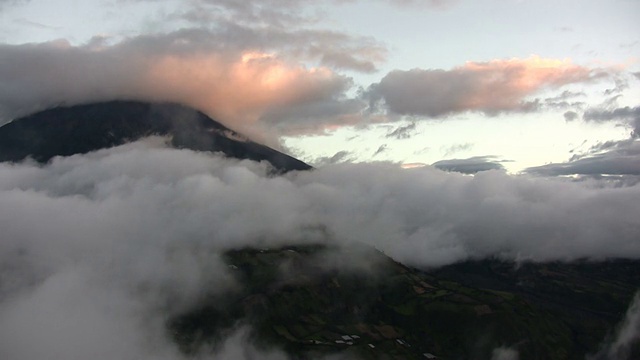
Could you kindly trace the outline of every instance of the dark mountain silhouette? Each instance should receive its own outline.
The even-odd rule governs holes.
[[[39,162],[46,162],[56,156],[67,156],[119,145],[152,135],[172,136],[172,145],[178,148],[184,148],[201,151],[221,152],[230,157],[270,162],[278,173],[295,170],[307,170],[312,168],[303,162],[263,145],[254,142],[218,123],[201,112],[184,106],[168,103],[150,103],[131,101],[112,101],[66,107],[59,107],[14,120],[0,128],[0,161],[8,161],[17,162],[29,157]]]

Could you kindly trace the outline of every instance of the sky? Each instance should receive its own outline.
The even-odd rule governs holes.
[[[640,11],[640,3],[634,0],[599,1],[463,0],[336,0],[316,2],[301,0],[255,0],[242,2],[223,0],[106,0],[84,1],[58,0],[0,0],[0,80],[0,123],[51,106],[119,98],[181,102],[198,108],[228,126],[317,166],[335,162],[389,161],[410,166],[426,164],[473,173],[479,170],[500,168],[512,173],[531,173],[558,176],[639,175],[638,147],[633,140],[640,126],[640,27],[632,16]],[[615,163],[615,170],[602,165],[602,158]]]
[[[155,137],[86,154],[55,158],[46,164],[0,162],[0,359],[186,359],[163,327],[167,320],[239,285],[221,257],[226,250],[245,246],[272,247],[294,243],[365,243],[408,265],[429,269],[465,260],[496,257],[515,262],[640,259],[640,32],[636,20],[640,5],[636,0],[585,1],[509,0],[335,0],[322,2],[305,0],[104,0],[0,0],[0,123],[49,107],[115,99],[179,102],[197,108],[231,128],[313,164],[316,170],[273,176],[267,164],[168,147],[168,139]],[[194,359],[286,359],[280,351],[265,353],[248,344],[250,328],[240,327],[217,349],[201,349]],[[638,296],[612,339],[601,348],[612,355],[638,337]],[[494,359],[517,358],[517,343],[495,351]],[[351,263],[369,265],[366,258],[353,257]]]

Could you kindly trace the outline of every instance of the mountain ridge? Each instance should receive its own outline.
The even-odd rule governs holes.
[[[223,152],[226,156],[257,161],[268,161],[278,173],[296,170],[308,170],[312,167],[301,161],[264,145],[255,142],[215,121],[200,111],[175,103],[155,103],[135,101],[115,100],[111,101],[53,108],[16,119],[0,127],[0,162],[8,161],[17,162],[29,157],[39,162],[46,162],[56,156],[66,156],[85,153],[103,148],[112,147],[153,135],[172,136],[171,145],[177,148],[186,148],[198,151]]]

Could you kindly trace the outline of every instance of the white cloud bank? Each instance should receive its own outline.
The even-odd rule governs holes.
[[[167,317],[188,307],[204,296],[225,291],[234,285],[218,257],[224,250],[245,245],[272,246],[289,242],[330,241],[360,241],[377,247],[400,261],[423,266],[443,265],[471,257],[500,256],[511,259],[543,260],[617,257],[640,258],[640,218],[640,186],[617,188],[590,187],[586,184],[511,176],[499,171],[484,172],[472,177],[442,171],[429,167],[404,171],[395,164],[339,165],[275,178],[267,176],[266,165],[184,150],[169,149],[148,140],[86,155],[58,158],[46,166],[31,164],[0,164],[0,227],[3,231],[0,247],[0,358],[18,360],[47,358],[140,359],[181,359],[181,355],[166,335],[163,324]]]

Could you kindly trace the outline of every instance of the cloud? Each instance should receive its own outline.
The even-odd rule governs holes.
[[[27,3],[28,2],[32,0],[0,0],[0,12],[4,10],[4,8],[10,6],[14,6]]]
[[[389,132],[385,137],[388,138],[394,138],[399,140],[403,140],[411,138],[416,132],[416,124],[417,123],[413,122],[403,126],[400,126]]]
[[[198,23],[209,23],[213,21],[228,20],[236,23],[284,27],[297,26],[316,22],[321,17],[322,7],[328,3],[332,5],[338,5],[358,2],[358,0],[333,0],[325,1],[319,6],[318,2],[307,0],[246,0],[241,2],[225,0],[195,0],[186,5],[187,9],[178,12],[184,19]],[[379,2],[401,7],[437,9],[447,9],[460,0],[377,0]],[[128,0],[132,1],[146,1],[144,0]]]
[[[588,109],[583,115],[583,119],[586,121],[602,122],[613,121],[626,123],[630,124],[633,128],[631,135],[633,137],[640,137],[640,107],[627,107],[629,106],[612,109]]]
[[[443,9],[448,8],[455,4],[459,2],[459,0],[382,0],[390,3],[395,5],[406,6],[425,6],[436,9]]]
[[[586,96],[586,94],[582,92],[576,92],[565,90],[563,92],[555,96],[544,98],[536,98],[526,102],[526,107],[531,110],[552,109],[564,110],[568,108],[581,109],[585,106],[585,102],[576,100],[576,98]]]
[[[367,94],[373,106],[382,101],[386,109],[394,114],[434,117],[439,117],[466,111],[476,111],[491,115],[503,112],[518,112],[529,111],[536,108],[538,104],[527,101],[527,97],[548,89],[560,88],[567,84],[587,83],[607,75],[603,69],[593,69],[574,64],[569,60],[547,59],[533,56],[526,59],[495,60],[487,62],[469,62],[464,65],[450,70],[434,69],[415,69],[406,71],[396,70],[389,73],[378,83],[371,86]]]
[[[381,154],[387,151],[388,149],[388,145],[384,144],[382,145],[380,145],[377,150],[376,150],[372,156],[372,157],[376,157],[376,156]]]
[[[570,122],[575,120],[580,116],[574,111],[567,111],[563,114],[565,121]]]
[[[468,151],[472,149],[473,149],[474,145],[473,143],[464,143],[460,144],[454,144],[450,146],[446,147],[443,148],[445,157],[448,156],[452,155],[456,153]]]
[[[81,45],[72,45],[64,39],[39,44],[0,45],[0,75],[4,79],[0,91],[0,123],[31,112],[63,103],[70,104],[91,101],[119,99],[158,100],[179,102],[202,110],[227,125],[273,146],[278,146],[277,138],[282,135],[323,132],[327,127],[363,122],[361,113],[366,107],[366,101],[345,95],[353,86],[353,80],[335,71],[375,72],[379,64],[386,60],[388,51],[384,45],[371,37],[353,35],[316,26],[318,5],[312,1],[283,0],[251,1],[197,0],[176,7],[165,1],[163,10],[151,15],[149,21],[168,32],[123,38],[98,36]],[[117,6],[124,6],[139,0],[120,0]]]
[[[564,90],[563,92],[558,95],[546,99],[547,101],[554,102],[560,102],[565,101],[578,97],[583,97],[587,95],[583,92],[576,92],[568,90]]]
[[[227,19],[237,23],[242,23],[277,26],[296,25],[301,22],[306,22],[310,20],[300,11],[310,3],[304,0],[249,0],[240,2],[236,1],[222,0],[195,0],[186,5],[187,10],[181,13],[186,19],[197,22]]]
[[[313,160],[312,162],[314,166],[319,167],[327,165],[353,161],[354,159],[353,154],[347,151],[342,150],[329,157],[321,157]]]
[[[210,32],[185,30],[169,34],[135,37],[113,45],[95,45],[72,46],[64,40],[41,44],[11,45],[0,45],[0,77],[4,79],[0,92],[0,113],[5,122],[15,116],[64,103],[69,104],[112,99],[130,99],[179,102],[199,109],[232,128],[243,129],[250,135],[258,134],[256,127],[282,133],[290,131],[316,131],[339,121],[355,121],[350,115],[356,114],[364,104],[346,98],[344,94],[352,85],[352,80],[325,67],[312,68],[290,62],[270,53],[230,49],[210,38]]]
[[[315,2],[304,0],[250,0],[241,2],[222,0],[194,0],[177,7],[175,11],[169,12],[156,21],[169,28],[184,28],[197,29],[215,34],[215,41],[222,42],[229,46],[260,51],[277,51],[278,54],[299,60],[317,61],[320,65],[336,69],[368,73],[377,72],[377,66],[386,60],[389,52],[384,45],[371,37],[353,35],[316,26],[322,18],[322,7]],[[337,5],[344,1],[334,0]]]
[[[580,183],[510,176],[500,171],[485,171],[472,176],[444,172],[432,167],[402,170],[397,164],[342,164],[270,178],[267,164],[228,159],[212,154],[165,148],[162,141],[148,140],[87,154],[55,159],[47,165],[0,163],[0,226],[3,230],[0,255],[0,358],[21,360],[45,357],[111,359],[184,359],[164,330],[167,317],[234,289],[236,285],[219,257],[225,250],[246,246],[275,246],[293,243],[357,241],[375,246],[397,260],[416,266],[438,266],[472,258],[498,256],[506,259],[540,261],[614,257],[639,258],[640,206],[640,186],[617,188],[597,188]]]
[[[518,360],[519,358],[519,354],[516,349],[515,351],[514,349],[501,347],[501,348],[494,349],[493,353],[492,354],[492,360]]]
[[[525,172],[532,174],[547,176],[580,175],[600,176],[605,175],[627,175],[636,176],[640,175],[640,141],[631,139],[622,141],[608,143],[603,147],[596,147],[591,154],[576,157],[568,162],[547,164],[545,165],[527,168]]]
[[[634,255],[621,251],[638,245],[634,242],[622,246],[629,238],[622,233],[617,236],[620,248],[608,246],[599,254],[588,249],[597,244],[600,230],[583,236],[581,227],[568,227],[560,233],[568,232],[565,251],[547,253],[544,248],[534,247],[552,239],[527,242],[528,217],[540,227],[537,234],[548,226],[551,235],[564,220],[577,222],[592,221],[590,228],[611,228],[602,221],[624,222],[633,214],[624,212],[640,206],[633,202],[640,188],[621,189],[617,191],[597,191],[567,182],[514,177],[499,171],[482,172],[473,177],[439,171],[431,167],[404,171],[394,164],[348,164],[329,166],[280,178],[268,178],[266,165],[245,161],[238,161],[182,150],[164,149],[162,145],[141,143],[81,156],[57,159],[48,166],[2,164],[2,186],[4,207],[2,226],[9,238],[17,234],[35,239],[45,236],[62,242],[59,250],[45,249],[53,257],[67,253],[62,249],[67,245],[84,244],[83,235],[108,228],[110,241],[145,241],[152,238],[164,244],[184,238],[183,231],[188,231],[197,246],[203,241],[218,249],[251,244],[255,241],[293,241],[316,236],[302,230],[320,224],[328,227],[339,241],[350,239],[371,243],[397,254],[395,246],[408,246],[410,236],[427,247],[437,246],[444,240],[465,250],[462,257],[494,253],[493,241],[505,241],[501,250],[542,259],[588,256]],[[494,240],[484,244],[488,237],[467,230],[488,218],[498,219],[483,225],[491,233],[503,233]],[[621,206],[610,217],[598,218],[600,211],[586,211],[592,202],[595,207]],[[578,206],[582,211],[570,211],[566,219],[554,219],[537,211],[546,210],[554,213]],[[436,255],[422,252],[424,263],[447,262]],[[67,211],[56,215],[52,212],[56,205],[69,207]],[[588,240],[594,243],[582,250],[577,245]],[[71,222],[87,224],[78,231]],[[515,216],[523,217],[504,228]],[[472,249],[485,246],[486,250],[476,253]],[[424,212],[425,206],[439,212]],[[635,216],[629,226],[638,226]],[[35,218],[49,219],[39,224]],[[511,216],[501,217],[509,209]],[[601,241],[611,241],[611,234]],[[531,208],[531,201],[540,205]]]
[[[465,159],[459,159],[441,160],[431,165],[443,171],[451,171],[466,174],[474,174],[482,171],[495,170],[504,170],[503,165],[492,156],[478,156]]]
[[[633,346],[638,344],[640,340],[640,293],[637,292],[627,311],[624,319],[617,330],[615,338],[610,342],[603,345],[601,350],[596,355],[587,356],[587,360],[627,359],[631,359]]]
[[[251,360],[255,359],[274,360],[288,360],[289,358],[284,352],[272,351],[259,351],[250,341],[250,329],[243,327],[238,329],[226,339],[220,350],[216,355],[215,359],[226,360]]]
[[[528,168],[523,171],[527,173],[544,176],[573,176],[577,179],[602,179],[619,186],[628,186],[640,183],[640,141],[637,140],[640,135],[640,107],[623,107],[621,108],[595,108],[589,109],[583,113],[583,119],[588,122],[617,122],[633,127],[629,139],[600,143],[592,147],[585,152],[573,155],[569,161],[542,165]],[[569,111],[564,114],[566,121],[572,121],[579,117],[577,113]]]
[[[21,19],[15,19],[14,18],[13,23],[26,26],[33,27],[41,29],[58,30],[62,28],[58,26],[53,26],[37,22],[31,21],[27,19],[23,18],[19,18]]]
[[[625,90],[629,88],[628,81],[627,79],[620,77],[615,77],[614,80],[614,86],[615,87],[604,90],[604,95],[610,96],[611,95],[616,95],[620,94]]]

